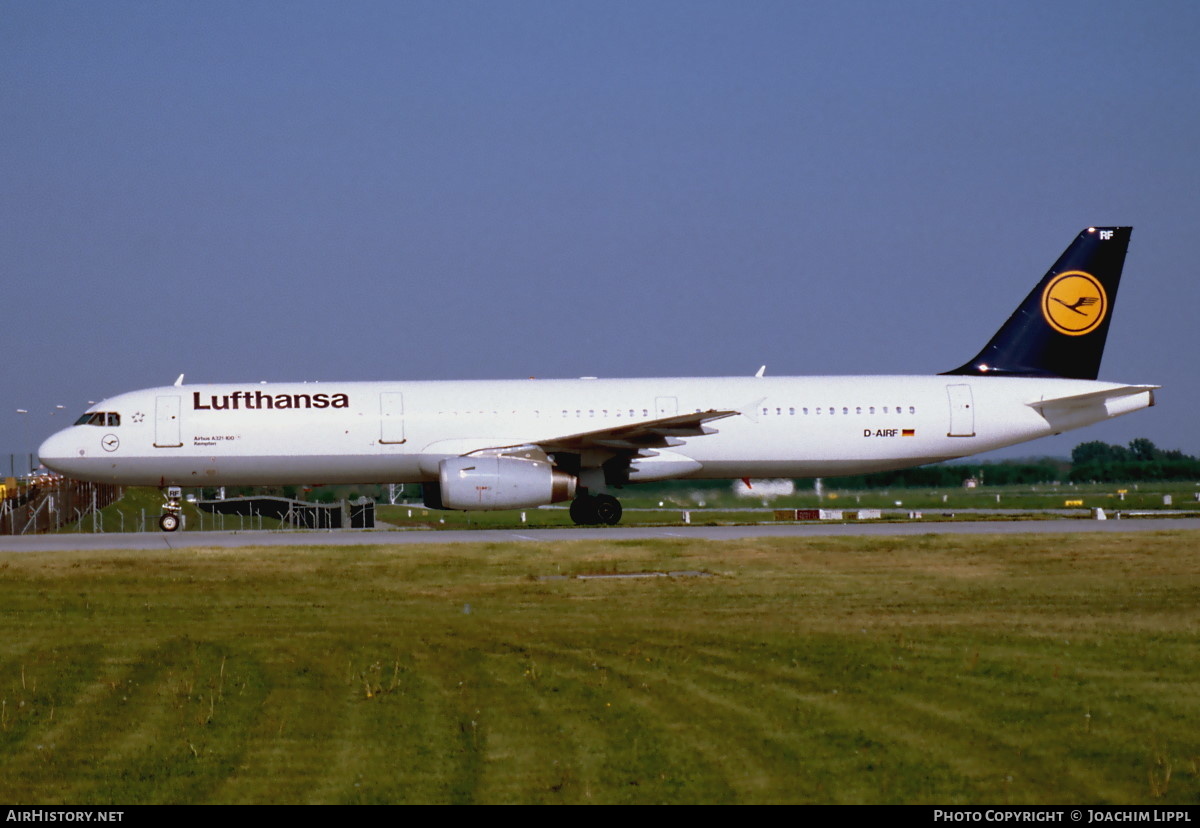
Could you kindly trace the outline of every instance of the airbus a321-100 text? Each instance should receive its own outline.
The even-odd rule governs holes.
[[[1129,227],[1094,227],[1083,230],[977,357],[942,375],[926,376],[754,377],[194,385],[177,384],[117,395],[93,406],[72,426],[49,437],[39,449],[44,465],[74,479],[165,487],[169,493],[159,525],[168,532],[179,526],[179,487],[233,485],[422,483],[427,507],[456,510],[518,509],[571,500],[570,516],[579,524],[617,524],[622,507],[611,491],[633,483],[671,479],[822,477],[891,470],[957,458],[1075,429],[1154,405],[1155,387],[1096,381],[1131,232]]]

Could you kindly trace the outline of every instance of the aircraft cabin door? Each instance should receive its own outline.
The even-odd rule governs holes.
[[[954,437],[975,437],[975,417],[971,385],[947,385],[947,390],[949,402],[949,430],[947,436]]]
[[[380,444],[402,444],[406,442],[404,420],[403,394],[399,392],[381,392],[380,397]]]
[[[154,447],[179,447],[183,445],[181,438],[180,407],[180,396],[158,396],[156,400],[155,435]]]
[[[655,419],[675,416],[678,412],[678,402],[677,397],[656,397],[655,406]]]

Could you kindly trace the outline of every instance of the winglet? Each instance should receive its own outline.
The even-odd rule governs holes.
[[[184,375],[185,374],[181,373],[173,384],[175,387],[179,387],[183,385]]]

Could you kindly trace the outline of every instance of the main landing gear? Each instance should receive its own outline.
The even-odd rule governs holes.
[[[180,487],[173,486],[167,488],[165,496],[166,501],[163,507],[163,512],[158,521],[160,528],[163,532],[173,532],[178,530],[182,521],[181,515],[182,507],[182,491]]]
[[[572,502],[570,508],[570,516],[575,523],[581,525],[593,525],[597,524],[612,525],[618,524],[624,511],[618,499],[608,494],[591,495],[584,493],[577,496]]]

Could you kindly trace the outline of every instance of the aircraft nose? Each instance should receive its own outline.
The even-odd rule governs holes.
[[[40,445],[38,455],[40,462],[50,469],[68,476],[78,470],[74,467],[78,462],[86,457],[86,449],[81,446],[79,440],[71,433],[73,429],[67,429],[53,434]]]

